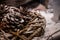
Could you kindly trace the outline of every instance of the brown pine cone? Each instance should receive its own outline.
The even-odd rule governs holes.
[[[35,12],[28,11],[27,9],[23,8],[22,9],[20,8],[19,10],[18,8],[15,7],[11,7],[11,6],[3,6],[3,10],[4,10],[4,12],[2,11],[2,13],[0,13],[2,16],[0,16],[1,18],[0,24],[1,26],[0,27],[3,27],[1,28],[3,31],[5,31],[5,33],[9,33],[9,34],[12,34],[13,36],[12,38],[9,39],[13,39],[14,37],[16,37],[16,39],[20,40],[19,39],[23,39],[23,40],[32,40],[32,38],[33,38],[37,36],[38,37],[38,36],[41,36],[44,33],[44,30],[46,26],[46,21],[45,21],[45,18],[41,15],[39,13]],[[1,10],[1,9],[0,10]],[[23,10],[22,9],[23,9]],[[2,23],[3,22],[3,23]],[[3,28],[3,29],[2,28]]]

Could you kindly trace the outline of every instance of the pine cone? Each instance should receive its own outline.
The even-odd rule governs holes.
[[[0,27],[3,27],[1,28],[0,29],[4,30],[5,32],[16,36],[17,38],[25,40],[31,40],[33,37],[40,36],[44,33],[44,30],[46,25],[45,18],[38,13],[29,11],[27,9],[23,8],[17,9],[19,8],[8,6],[3,6],[4,13],[2,10],[3,13],[0,13],[2,16],[0,16],[1,18],[0,24],[1,22],[0,26],[1,25]],[[1,10],[1,9],[0,8],[0,10]]]

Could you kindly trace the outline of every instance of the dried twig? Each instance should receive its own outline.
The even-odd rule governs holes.
[[[6,34],[1,28],[1,32],[3,33],[5,39],[8,40],[9,40],[8,37],[7,38],[5,34]]]

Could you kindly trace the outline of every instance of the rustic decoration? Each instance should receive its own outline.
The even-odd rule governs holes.
[[[3,39],[8,40],[32,40],[32,38],[37,37],[38,37],[44,34],[44,30],[46,26],[46,22],[44,17],[38,13],[36,12],[32,12],[27,10],[27,9],[20,7],[20,9],[18,9],[18,8],[5,5],[2,5],[1,3],[0,8],[0,40],[5,40]],[[2,10],[2,8],[3,8],[3,9]],[[7,34],[7,35],[6,36],[6,34]]]

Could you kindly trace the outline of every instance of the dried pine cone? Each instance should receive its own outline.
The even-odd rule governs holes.
[[[38,37],[38,36],[41,36],[44,33],[44,30],[46,25],[45,18],[38,13],[36,12],[32,12],[25,9],[23,8],[18,9],[18,8],[15,7],[7,6],[6,5],[3,6],[4,5],[0,6],[0,8],[3,8],[3,10],[1,9],[0,10],[2,10],[0,14],[1,14],[0,17],[1,17],[0,24],[1,26],[0,27],[2,27],[2,28],[0,28],[1,30],[3,30],[5,33],[12,34],[12,38],[10,38],[10,39],[17,38],[19,40],[20,38],[21,40],[32,40],[32,38],[33,38],[37,36]],[[1,16],[1,15],[3,15]],[[4,10],[4,11],[3,10]],[[14,36],[15,35],[15,36]],[[8,38],[9,39],[9,38]]]

